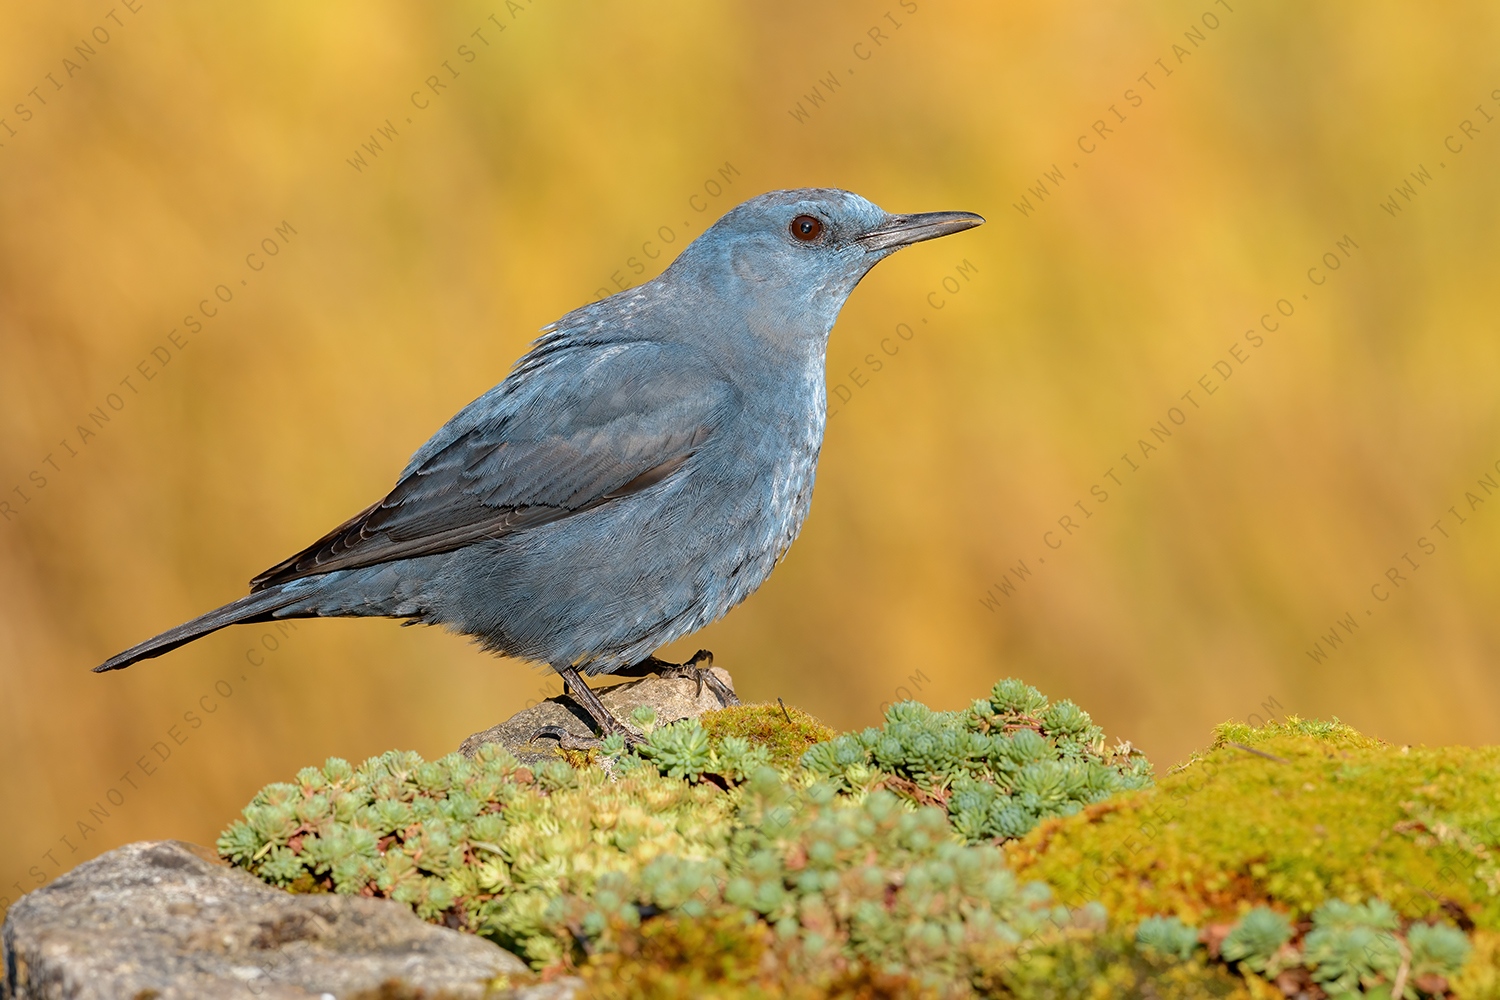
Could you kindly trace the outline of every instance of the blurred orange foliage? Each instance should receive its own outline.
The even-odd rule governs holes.
[[[829,360],[832,414],[811,521],[783,567],[746,606],[668,654],[709,646],[751,699],[783,697],[841,728],[867,725],[898,695],[958,708],[1008,674],[1078,703],[1165,765],[1206,741],[1213,723],[1278,711],[1341,719],[1394,743],[1500,739],[1500,502],[1479,484],[1500,459],[1498,169],[1500,162],[1500,7],[1308,7],[1195,0],[1152,6],[963,3],[562,5],[548,3],[173,5],[66,1],[0,11],[0,684],[0,799],[13,819],[0,835],[0,897],[9,897],[110,846],[150,836],[210,840],[258,787],[332,754],[356,760],[395,746],[434,756],[559,686],[527,665],[490,659],[456,636],[374,620],[230,630],[117,676],[87,672],[107,655],[245,591],[246,580],[384,493],[410,453],[453,412],[500,378],[542,325],[582,302],[650,277],[724,209],[766,189],[814,184],[852,188],[894,211],[978,210],[990,225],[883,263],[856,293],[835,330]]]

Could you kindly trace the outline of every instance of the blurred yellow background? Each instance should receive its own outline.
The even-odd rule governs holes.
[[[842,728],[868,725],[899,695],[955,709],[1010,674],[1081,705],[1164,767],[1206,741],[1212,724],[1271,713],[1340,718],[1394,743],[1492,742],[1500,738],[1500,489],[1491,494],[1500,457],[1500,197],[1500,7],[1338,3],[956,4],[919,0],[838,4],[464,2],[421,12],[407,3],[219,5],[69,1],[0,10],[0,611],[0,902],[113,845],[153,836],[210,842],[259,786],[333,754],[356,760],[394,746],[435,756],[559,686],[525,663],[496,661],[453,635],[371,619],[232,629],[117,675],[88,673],[105,656],[243,593],[248,579],[384,494],[407,458],[450,414],[501,378],[543,324],[610,289],[653,277],[688,239],[743,198],[783,186],[845,186],[894,211],[974,210],[991,220],[980,230],[907,251],[872,272],[845,308],[830,345],[831,418],[812,515],[791,555],[763,589],[729,618],[666,652],[711,648],[750,700],[786,698]]]

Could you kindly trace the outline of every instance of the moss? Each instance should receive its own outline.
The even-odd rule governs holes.
[[[1490,929],[1500,928],[1500,877],[1494,860],[1500,837],[1500,748],[1394,748],[1340,725],[1294,720],[1260,728],[1221,726],[1214,746],[1164,777],[1155,788],[1124,794],[1069,818],[1047,822],[1006,850],[1018,874],[1047,881],[1072,905],[1098,898],[1118,921],[1131,922],[1156,914],[1174,914],[1193,924],[1233,920],[1260,903],[1304,920],[1329,899],[1359,902],[1372,897],[1386,901],[1405,919],[1451,916]]]
[[[1045,942],[1027,951],[1024,960],[1000,963],[976,984],[982,995],[1031,1000],[1112,1000],[1122,997],[1149,997],[1158,1000],[1206,1000],[1212,998],[1251,1000],[1255,996],[1245,981],[1220,964],[1208,961],[1202,953],[1184,962],[1138,947],[1127,935],[1073,933]]]
[[[598,955],[581,969],[591,998],[649,997],[655,1000],[695,1000],[707,996],[738,1000],[819,1000],[837,998],[868,1000],[912,1000],[939,995],[935,989],[922,987],[911,975],[890,975],[867,969],[811,978],[799,970],[794,950],[765,923],[746,922],[743,916],[722,914],[703,919],[661,918],[632,929],[622,929],[616,950]]]
[[[344,995],[343,1000],[474,1000],[475,995],[472,990],[457,991],[444,989],[434,990],[398,980],[388,980],[374,988]],[[537,985],[543,981],[538,977],[525,977],[503,976],[485,985],[483,996],[487,1000],[513,1000],[519,988]]]
[[[583,973],[593,995],[608,996],[613,991],[622,996],[697,997],[712,989],[719,994],[728,989],[750,997],[771,987],[765,967],[773,942],[773,933],[764,924],[721,914],[707,919],[661,918],[642,925],[614,927],[617,946],[588,963]]]
[[[705,713],[699,721],[716,749],[726,737],[738,737],[770,751],[770,766],[778,768],[793,768],[806,751],[815,744],[834,739],[837,733],[806,712],[777,704],[751,704],[731,707]]]
[[[1240,977],[1201,956],[1186,962],[1166,960],[1139,949],[1125,936],[1101,936],[1085,928],[1053,937],[1021,954],[1005,945],[977,960],[972,982],[924,980],[911,974],[886,972],[870,967],[829,969],[809,976],[790,944],[764,925],[747,924],[734,918],[718,917],[705,920],[659,919],[642,925],[620,950],[594,958],[580,971],[596,998],[647,997],[674,1000],[711,996],[725,1000],[848,998],[900,1000],[977,995],[1032,1000],[1077,1000],[1083,998],[1153,997],[1162,1000],[1251,1000],[1253,995]]]
[[[1473,946],[1464,968],[1452,983],[1453,995],[1468,1000],[1500,1000],[1500,933],[1480,929],[1473,936],[1472,942]]]
[[[1225,722],[1214,729],[1215,736],[1210,751],[1237,743],[1254,747],[1286,737],[1308,737],[1329,748],[1369,750],[1378,750],[1388,746],[1383,741],[1363,734],[1336,719],[1331,721],[1302,719],[1294,715],[1283,721],[1273,721],[1257,728],[1243,723]]]

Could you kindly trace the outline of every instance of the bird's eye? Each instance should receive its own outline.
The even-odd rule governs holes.
[[[819,219],[811,215],[803,214],[792,220],[789,229],[792,236],[801,242],[810,242],[816,240],[821,234],[824,225]]]

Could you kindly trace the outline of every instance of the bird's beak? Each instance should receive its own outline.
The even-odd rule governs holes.
[[[985,223],[984,217],[968,212],[935,212],[910,215],[891,215],[880,225],[858,237],[855,241],[867,251],[891,250],[973,228]]]

